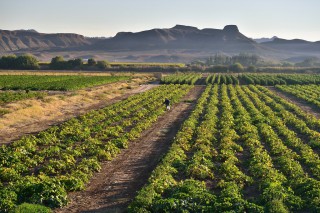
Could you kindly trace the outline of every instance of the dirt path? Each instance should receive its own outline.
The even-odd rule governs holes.
[[[139,139],[134,142],[130,143],[129,148],[123,151],[113,161],[103,163],[101,172],[96,174],[88,185],[85,191],[71,193],[69,196],[71,203],[66,207],[62,209],[57,209],[55,213],[86,212],[124,212],[130,202],[145,183],[153,170],[159,162],[161,158],[168,150],[173,139],[184,120],[188,117],[195,105],[197,100],[205,87],[195,86],[184,99],[189,101],[182,102],[173,106],[171,110],[159,118],[157,122],[149,129],[145,131]]]
[[[57,125],[73,117],[78,116],[91,110],[98,109],[127,98],[132,95],[146,91],[158,85],[148,84],[139,86],[139,83],[135,82],[130,83],[114,83],[85,90],[77,91],[77,94],[73,95],[60,96],[60,95],[47,96],[45,100],[27,100],[16,103],[12,103],[10,107],[13,109],[17,106],[18,109],[0,118],[0,144],[4,144],[18,139],[27,134],[32,134],[46,129],[53,125]]]
[[[267,87],[268,89],[277,95],[294,104],[298,106],[304,111],[315,116],[316,118],[320,119],[320,111],[317,107],[313,106],[309,103],[306,101],[288,93],[282,91],[274,87]]]

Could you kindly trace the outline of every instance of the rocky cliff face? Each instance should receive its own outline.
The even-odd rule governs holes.
[[[65,34],[67,33],[49,34],[40,33],[33,31],[28,31],[20,30],[14,31],[0,30],[0,51],[11,51],[31,49],[41,49],[45,50],[55,48],[63,48],[78,47],[92,44],[92,40],[84,37],[84,36],[76,34]]]

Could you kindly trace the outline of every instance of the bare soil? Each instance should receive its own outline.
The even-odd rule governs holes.
[[[319,108],[316,107],[306,101],[288,93],[282,91],[274,87],[267,87],[268,89],[277,95],[286,100],[298,106],[304,111],[315,116],[318,119],[320,119],[320,112]]]
[[[119,82],[73,92],[68,92],[64,95],[58,94],[48,96],[43,100],[26,100],[15,103],[11,103],[8,105],[8,109],[12,110],[12,113],[7,114],[0,118],[0,144],[9,143],[20,138],[25,135],[29,134],[33,134],[46,129],[53,125],[57,125],[73,117],[75,117],[85,113],[91,110],[99,109],[119,101],[127,98],[132,95],[146,91],[157,86],[153,84],[139,85],[140,81],[136,82],[133,81],[128,83]]]
[[[171,110],[162,115],[152,127],[142,133],[141,137],[135,141],[129,144],[129,148],[121,152],[114,160],[103,163],[101,172],[95,174],[85,190],[78,192],[73,192],[69,194],[70,201],[69,205],[64,208],[55,210],[56,213],[71,212],[125,212],[127,207],[137,193],[147,181],[151,173],[165,153],[167,152],[175,136],[184,120],[188,117],[195,106],[197,100],[203,91],[205,87],[201,86],[195,86],[184,98],[182,102],[174,105]]]

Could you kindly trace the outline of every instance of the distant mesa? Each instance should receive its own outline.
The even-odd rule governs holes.
[[[227,25],[222,29],[205,28],[201,29],[191,26],[178,24],[170,28],[156,28],[139,32],[118,32],[116,36],[107,38],[96,37],[86,37],[78,34],[66,33],[57,33],[51,34],[39,33],[35,30],[18,30],[14,31],[4,30],[0,30],[0,55],[16,53],[29,53],[47,56],[57,54],[86,55],[103,55],[103,53],[113,53],[120,56],[116,59],[124,59],[129,61],[139,60],[146,55],[149,61],[174,61],[213,55],[217,53],[223,53],[228,55],[232,55],[242,53],[257,54],[261,56],[286,59],[287,58],[305,56],[313,56],[320,57],[320,42],[311,42],[299,39],[289,40],[279,38],[275,36],[271,38],[252,39],[241,33],[237,25]]]
[[[239,30],[237,26],[235,25],[226,25],[223,30],[223,31],[231,33],[239,33]]]
[[[274,38],[272,42],[275,43],[294,43],[298,44],[298,43],[302,44],[300,43],[305,44],[310,42],[305,40],[299,39],[295,39],[289,40],[278,38]]]
[[[177,25],[170,29],[183,30],[189,31],[192,30],[190,31],[195,30],[195,31],[200,30],[198,28],[190,26],[182,25],[177,24]]]
[[[260,38],[258,38],[252,39],[258,43],[261,43],[273,41],[276,39],[278,39],[278,37],[276,36],[274,36],[270,38],[264,38],[266,37]]]

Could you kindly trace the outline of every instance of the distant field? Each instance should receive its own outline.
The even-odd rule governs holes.
[[[199,81],[201,75],[194,73],[187,74],[176,74],[163,76],[161,79],[161,83],[168,84],[226,84],[226,85],[230,84],[239,85],[237,84],[246,85],[254,84],[256,85],[271,86],[283,84],[283,85],[316,84],[320,84],[320,75],[312,74],[209,74],[205,80]]]
[[[110,62],[110,65],[113,66],[130,66],[147,67],[180,67],[184,67],[187,66],[183,63],[155,63],[149,62],[151,63],[145,62]],[[51,63],[49,62],[41,62],[38,64],[43,65],[48,65]],[[85,66],[88,63],[84,63]]]
[[[4,107],[0,132],[0,212],[16,212],[27,203],[47,206],[57,213],[64,212],[110,212],[116,208],[124,212],[314,212],[320,212],[320,160],[319,156],[320,144],[320,75],[302,74],[283,74],[193,73],[164,74],[160,82],[167,85],[143,84],[150,82],[151,76],[145,77],[144,81],[135,81],[135,77],[129,81],[98,87],[68,95],[58,91],[59,97],[49,97],[31,102],[36,107],[18,114],[10,112],[18,108],[14,103],[11,108]],[[69,75],[43,75],[37,75],[0,75],[0,89],[47,89],[70,90],[131,78],[124,76],[90,76],[73,73]],[[44,128],[38,129],[36,134],[21,136],[35,130],[26,125],[28,120],[18,120],[17,116],[31,113],[28,118],[40,123],[34,113],[48,119],[40,113],[48,111],[37,109],[43,105],[48,109],[53,108],[50,126],[43,118]],[[75,106],[56,110],[56,106],[64,102]],[[5,129],[10,121],[15,119],[15,131]],[[82,114],[74,113],[84,108],[81,104],[88,105],[89,101],[91,105]],[[36,91],[0,91],[15,93],[30,94]],[[163,102],[166,98],[170,100],[171,109],[167,110]],[[67,109],[72,109],[73,115],[67,118]],[[60,114],[65,115],[64,120],[60,121]],[[60,93],[66,95],[60,100]],[[120,94],[114,99],[114,93]]]
[[[71,75],[69,76],[65,75],[61,76],[31,75],[0,75],[0,89],[3,90],[57,90],[62,91],[75,90],[93,86],[125,80],[129,79],[131,77],[121,76],[93,76]]]
[[[185,67],[185,64],[181,63],[154,63],[138,62],[111,62],[110,64],[113,66],[122,66],[120,65],[125,66],[158,66],[162,67],[160,66],[169,67]]]

